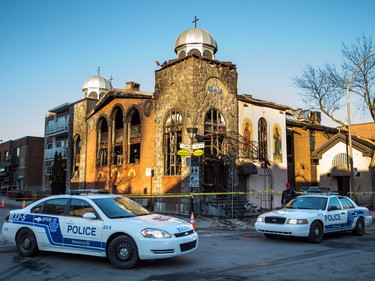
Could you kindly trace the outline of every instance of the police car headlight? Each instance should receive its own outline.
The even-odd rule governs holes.
[[[263,216],[258,216],[257,218],[257,222],[264,222],[265,220]]]
[[[141,231],[141,234],[146,238],[171,238],[171,236],[168,232],[161,230],[148,228]]]
[[[306,219],[288,219],[286,223],[289,224],[308,224],[308,220]]]

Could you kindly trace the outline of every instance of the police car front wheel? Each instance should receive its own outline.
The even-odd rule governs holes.
[[[315,243],[320,243],[323,237],[323,228],[321,223],[317,221],[315,221],[311,224],[310,229],[310,230],[308,238],[310,242]]]
[[[126,235],[121,235],[112,240],[109,246],[108,251],[108,258],[112,265],[117,268],[122,269],[129,269],[134,267],[137,263],[139,259],[137,246],[133,239]]]
[[[18,234],[16,238],[16,243],[18,252],[20,256],[25,257],[29,257],[35,255],[38,249],[37,245],[37,241],[35,236],[32,230],[27,228],[23,228]]]

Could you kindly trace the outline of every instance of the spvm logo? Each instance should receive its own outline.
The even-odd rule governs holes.
[[[49,224],[49,228],[51,232],[56,232],[59,226],[58,222],[57,224],[57,220],[55,217],[52,222]]]

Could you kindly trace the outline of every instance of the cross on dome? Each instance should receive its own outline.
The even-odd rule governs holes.
[[[197,28],[197,21],[200,19],[195,16],[194,20],[191,22],[194,23],[194,27]]]

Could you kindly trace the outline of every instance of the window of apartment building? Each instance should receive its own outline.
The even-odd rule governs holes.
[[[130,121],[128,129],[128,151],[129,149],[128,158],[128,163],[139,163],[140,159],[141,141],[141,122],[140,115],[138,110],[134,108],[132,108],[129,113]],[[121,152],[120,150],[119,153]]]
[[[177,155],[177,152],[179,144],[182,140],[182,122],[183,118],[180,112],[176,110],[173,110],[168,113],[163,129],[164,133],[164,174],[172,176],[175,175],[181,175],[181,156]]]
[[[64,147],[64,141],[62,140],[58,141],[56,141],[56,146],[57,148]]]
[[[106,166],[108,161],[107,159],[108,155],[108,123],[106,119],[107,118],[101,117],[98,122],[98,126],[96,126],[100,129],[97,131],[97,166]]]
[[[267,151],[268,143],[267,124],[266,120],[263,117],[259,119],[258,124],[258,143],[259,147],[258,150],[259,160],[264,161],[268,159],[268,155]]]
[[[52,173],[52,166],[46,166],[46,172],[45,170],[46,174],[47,175],[51,175]]]
[[[226,130],[226,124],[223,116],[218,110],[214,109],[210,109],[205,115],[204,126],[204,130],[205,140],[204,138],[205,146],[205,156],[213,155],[217,156],[222,149],[222,144],[225,136]]]
[[[123,161],[123,152],[124,130],[123,110],[119,107],[116,107],[113,112],[112,115],[112,146],[111,163],[118,166],[122,165]]]

